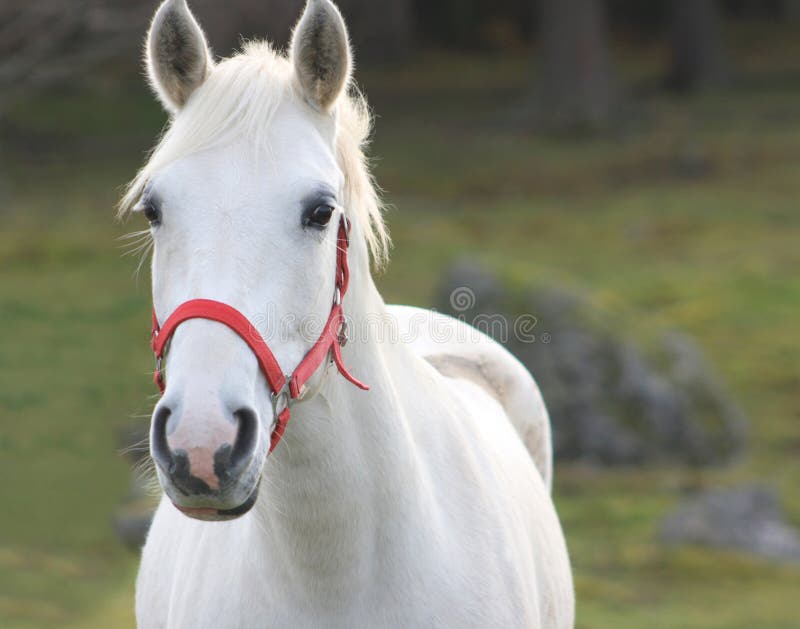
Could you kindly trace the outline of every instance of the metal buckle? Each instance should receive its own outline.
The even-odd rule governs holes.
[[[163,357],[158,357],[158,355],[155,359],[155,372],[160,373],[161,373],[162,369]]]
[[[334,305],[339,306],[342,304],[342,298],[341,291],[340,287],[337,286],[335,292],[334,301]]]
[[[286,382],[280,391],[271,394],[271,400],[274,416],[274,421],[277,422],[278,418],[285,410],[290,408],[292,404],[292,400],[290,388],[290,378],[286,377]]]
[[[349,341],[348,328],[347,321],[344,319],[342,319],[342,324],[338,336],[338,342],[341,347],[345,347]]]
[[[344,236],[346,247],[349,247],[350,243],[350,239],[351,223],[343,211],[342,216],[342,224],[344,228],[344,232],[345,232]]]

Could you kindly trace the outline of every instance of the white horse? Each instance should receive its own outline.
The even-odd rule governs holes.
[[[165,495],[157,511],[143,553],[137,585],[136,612],[141,629],[160,628],[568,628],[574,624],[574,598],[568,554],[550,494],[551,456],[549,419],[533,378],[507,351],[458,321],[414,308],[385,306],[370,276],[370,258],[382,262],[388,239],[362,151],[370,125],[368,109],[350,87],[351,59],[346,26],[330,0],[309,0],[286,57],[264,44],[249,44],[241,55],[216,64],[185,0],[168,0],[157,10],[148,39],[147,66],[155,91],[172,116],[171,126],[123,200],[122,209],[143,212],[153,230],[153,309],[161,326],[185,302],[200,298],[229,305],[256,327],[288,373],[306,357],[342,291],[339,251],[349,218],[350,289],[343,300],[351,341],[342,349],[344,362],[371,390],[357,388],[327,362],[313,371],[297,396],[283,441],[268,455],[277,415],[285,410],[289,395],[275,396],[253,349],[255,340],[205,316],[188,320],[173,331],[166,358],[166,389],[152,417],[151,449]]]

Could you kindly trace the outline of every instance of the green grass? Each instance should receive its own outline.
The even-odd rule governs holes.
[[[148,305],[145,283],[137,290],[131,278],[131,261],[121,260],[106,213],[93,215],[87,211],[82,221],[58,219],[0,234],[0,266],[4,270],[0,303],[0,371],[3,375],[0,390],[0,472],[3,515],[0,519],[0,626],[59,626],[81,615],[129,580],[135,558],[117,545],[111,530],[111,512],[127,490],[129,465],[118,455],[115,431],[132,414],[147,412],[147,323],[140,318]],[[54,198],[60,213],[81,212],[70,199]]]
[[[800,526],[800,432],[798,425],[800,266],[800,118],[800,85],[768,77],[743,89],[679,100],[652,93],[633,100],[631,120],[608,134],[583,141],[542,137],[506,123],[522,101],[527,80],[522,60],[434,57],[405,69],[364,77],[379,117],[375,141],[376,174],[394,208],[388,215],[396,246],[389,270],[377,280],[389,301],[431,304],[442,267],[465,255],[481,259],[516,287],[553,282],[585,293],[625,333],[646,345],[670,328],[684,329],[698,340],[752,420],[750,446],[744,461],[730,468],[703,472],[674,469],[614,472],[563,466],[557,469],[556,498],[574,562],[580,628],[796,627],[800,571],[732,554],[698,549],[666,549],[656,543],[658,523],[688,488],[761,480],[778,486],[791,519]],[[136,282],[134,259],[122,258],[115,238],[128,229],[111,220],[119,185],[132,174],[163,119],[141,87],[118,93],[66,93],[47,106],[37,103],[13,113],[13,137],[0,153],[11,190],[0,208],[5,225],[0,235],[0,415],[0,499],[0,627],[132,627],[132,585],[136,559],[115,546],[109,516],[128,486],[128,464],[116,453],[115,430],[150,408],[147,272]],[[750,72],[770,67],[760,51],[745,66]],[[699,176],[689,176],[684,165],[698,157],[705,165]],[[37,150],[27,148],[20,138],[36,138]]]

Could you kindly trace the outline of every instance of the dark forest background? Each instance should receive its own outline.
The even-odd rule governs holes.
[[[795,0],[656,0],[644,2],[633,0],[442,0],[434,3],[421,0],[343,0],[339,3],[348,21],[360,63],[367,67],[406,62],[422,49],[493,53],[537,54],[538,81],[535,88],[545,117],[555,108],[562,109],[560,124],[599,122],[611,115],[620,97],[611,47],[614,41],[651,46],[659,42],[668,49],[668,57],[655,80],[670,89],[680,91],[727,84],[737,76],[736,56],[723,32],[723,22],[760,21],[794,25],[800,17],[800,4]],[[22,95],[66,81],[97,79],[86,70],[111,61],[131,65],[152,12],[151,3],[110,0],[5,0],[0,7],[0,84],[5,107]],[[192,3],[219,55],[231,54],[242,38],[268,38],[280,47],[285,45],[303,0],[228,1],[198,0]]]

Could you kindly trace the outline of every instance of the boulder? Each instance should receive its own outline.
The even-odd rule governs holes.
[[[442,282],[436,301],[435,307],[441,311],[463,319],[469,321],[482,314],[502,314],[508,306],[509,300],[509,295],[504,286],[493,274],[489,273],[480,265],[468,260],[461,260],[447,270]]]
[[[128,492],[112,516],[112,525],[118,541],[127,548],[138,552],[144,545],[158,501],[157,483],[149,452],[149,422],[135,421],[120,427],[117,432],[119,448],[133,466]]]
[[[115,512],[112,523],[116,537],[121,544],[132,551],[139,551],[144,546],[155,511],[154,507],[151,501],[142,500],[134,503],[128,502]]]
[[[739,551],[781,562],[800,563],[800,534],[787,523],[776,492],[770,488],[756,485],[730,489],[716,489],[703,492],[688,499],[662,521],[660,537],[663,542],[670,545],[689,544]]]
[[[745,439],[746,418],[707,363],[699,347],[686,335],[670,331],[647,354],[628,338],[582,295],[555,287],[533,288],[514,296],[494,276],[473,263],[458,263],[445,274],[436,303],[440,309],[472,324],[480,316],[501,317],[507,324],[504,331],[493,325],[492,334],[523,362],[538,382],[551,415],[555,456],[562,460],[581,460],[606,465],[641,465],[659,462],[675,462],[700,466],[727,462],[742,450]],[[520,334],[525,319],[534,333]]]

